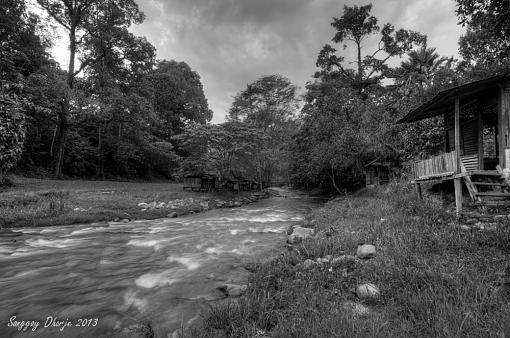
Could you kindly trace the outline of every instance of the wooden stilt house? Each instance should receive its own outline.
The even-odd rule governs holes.
[[[454,180],[457,215],[462,212],[462,186],[464,182],[474,203],[490,205],[510,203],[510,187],[505,173],[510,170],[510,71],[487,79],[470,83],[439,92],[434,98],[408,113],[397,123],[408,123],[442,115],[444,118],[445,152],[438,156],[414,163],[413,168],[414,177],[413,181],[417,186],[418,192],[421,197],[421,184],[425,182],[450,180]]]
[[[390,178],[394,172],[395,167],[393,163],[389,161],[384,161],[380,159],[377,159],[372,161],[365,165],[364,169],[365,177],[365,182],[366,186],[381,185],[389,183]]]

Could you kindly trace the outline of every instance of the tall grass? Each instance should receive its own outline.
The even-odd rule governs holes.
[[[0,226],[8,226],[21,220],[26,221],[26,226],[31,226],[30,221],[43,217],[55,217],[63,214],[69,209],[69,205],[68,201],[70,192],[66,191],[49,190],[45,191],[24,194],[19,196],[13,196],[8,199],[4,199],[0,200]]]
[[[248,337],[268,335],[276,337],[510,337],[510,223],[500,223],[495,231],[466,231],[452,225],[453,215],[445,211],[440,200],[432,198],[422,201],[417,199],[411,187],[398,182],[385,187],[334,200],[312,215],[318,235],[267,263],[257,265],[246,294],[239,301],[215,305],[206,316],[205,327],[192,332],[193,336],[210,337],[217,336]],[[367,261],[346,261],[339,265],[318,265],[308,270],[299,262],[329,255],[354,254],[359,243],[372,243],[378,248],[377,257]],[[372,310],[368,316],[358,316],[344,306],[346,301],[360,302],[353,293],[356,286],[368,282],[375,283],[381,290],[381,298],[363,303]]]

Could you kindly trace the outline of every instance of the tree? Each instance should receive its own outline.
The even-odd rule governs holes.
[[[26,118],[25,114],[28,109],[35,110],[39,109],[30,98],[27,92],[27,78],[49,62],[46,48],[50,45],[36,33],[39,22],[39,18],[35,15],[27,12],[24,1],[14,0],[5,0],[0,7],[0,130],[0,180],[3,181],[6,173],[19,159],[23,149],[26,132]]]
[[[153,89],[153,106],[156,114],[160,122],[154,125],[153,129],[156,136],[164,140],[169,141],[176,135],[182,133],[186,126],[195,123],[204,124],[212,119],[212,112],[209,108],[203,89],[199,74],[193,70],[184,62],[160,60],[149,76],[149,80]]]
[[[297,86],[293,85],[288,79],[280,75],[271,75],[262,77],[247,85],[247,88],[236,95],[229,111],[228,119],[251,123],[265,131],[269,129],[277,129],[292,119],[298,107],[297,92]]]
[[[377,24],[378,19],[370,15],[372,5],[344,7],[343,15],[339,18],[333,18],[332,26],[337,30],[332,40],[335,43],[341,43],[345,51],[348,47],[348,43],[354,44],[355,62],[351,62],[357,66],[353,69],[348,67],[348,61],[346,56],[336,54],[337,50],[327,43],[320,52],[316,65],[321,68],[322,72],[336,72],[348,83],[366,98],[366,91],[371,87],[379,85],[381,80],[391,75],[388,61],[393,57],[403,55],[417,45],[423,45],[426,41],[426,36],[416,32],[402,29],[396,30],[390,23],[386,23],[381,29]],[[364,55],[363,42],[376,33],[380,33],[379,41],[376,49],[371,53]]]
[[[415,108],[434,96],[440,90],[455,84],[457,76],[453,67],[454,59],[442,57],[432,48],[424,46],[417,50],[413,50],[408,53],[408,60],[403,61],[400,67],[396,69],[394,92],[390,94],[393,98],[392,108],[397,110],[399,118],[408,113],[410,109]],[[427,119],[411,124],[396,126],[399,136],[397,146],[400,153],[400,159],[404,161],[436,155],[444,150],[444,121],[440,118]]]
[[[259,175],[258,180],[268,182],[275,179],[288,181],[290,166],[290,145],[297,126],[296,121],[296,112],[299,106],[299,101],[297,97],[297,86],[293,85],[290,80],[277,74],[262,77],[247,85],[247,88],[239,92],[234,98],[227,120],[244,122],[261,131],[266,135],[265,141],[260,143],[257,151],[253,155],[256,160],[254,164]]]
[[[246,176],[250,176],[258,180],[261,178],[261,172],[256,162],[258,152],[261,144],[264,140],[266,136],[259,130],[246,123],[236,121],[232,121],[217,125],[195,123],[186,127],[185,132],[175,137],[180,143],[180,146],[187,152],[187,156],[181,163],[180,172],[183,174],[191,172],[210,172],[214,173],[219,177],[225,179],[229,178],[233,171],[240,171],[244,172]],[[256,168],[255,172],[252,168]]]
[[[0,91],[0,186],[2,186],[4,182],[4,176],[10,168],[11,169],[18,160],[21,154],[23,147],[25,135],[25,119],[21,100],[15,95],[9,95],[4,92]]]
[[[127,29],[131,23],[141,23],[145,17],[139,10],[137,4],[132,0],[37,0],[38,4],[59,24],[68,32],[69,42],[69,60],[67,72],[67,85],[73,91],[76,76],[88,66],[104,57],[104,53],[93,55],[82,53],[81,63],[79,67],[75,69],[76,54],[82,49],[87,41],[92,41],[101,34],[101,30],[105,28],[103,20],[96,19],[103,14],[104,9],[108,9],[108,13],[115,13],[115,20],[109,21],[111,25],[110,30],[115,28],[120,30]],[[57,137],[57,150],[55,160],[55,176],[61,176],[67,132],[69,125],[69,116],[73,107],[70,96],[65,96],[61,98],[65,102],[59,113],[59,117]],[[116,35],[111,35],[105,43],[111,46],[116,42]]]
[[[417,97],[421,104],[425,98],[425,91],[432,87],[434,85],[434,81],[439,71],[451,69],[453,59],[451,58],[442,57],[437,53],[435,48],[429,48],[425,45],[417,50],[413,50],[408,53],[408,60],[402,62],[400,67],[397,71],[399,74],[396,80],[397,82],[405,87],[404,97],[408,97],[412,94]]]
[[[459,51],[462,57],[469,62],[484,65],[497,65],[508,64],[510,60],[510,2],[502,0],[456,0],[457,6],[456,13],[460,24],[467,28],[467,32],[459,40]]]

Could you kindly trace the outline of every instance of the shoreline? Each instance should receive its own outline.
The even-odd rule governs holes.
[[[183,191],[181,184],[162,182],[156,183],[57,180],[44,180],[24,178],[16,178],[17,186],[0,192],[0,230],[24,227],[40,227],[81,224],[115,221],[116,222],[125,222],[144,219],[148,220],[177,217],[214,209],[237,207],[255,202],[271,195],[267,189],[263,191],[223,192],[206,193]]]

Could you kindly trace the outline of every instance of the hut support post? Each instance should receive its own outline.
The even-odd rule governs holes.
[[[460,159],[459,157],[461,152],[460,145],[460,111],[459,94],[455,98],[455,113],[454,117],[455,127],[455,138],[456,162],[456,174],[460,173]],[[455,197],[456,207],[456,211],[457,217],[460,217],[462,212],[462,178],[454,178]]]
[[[508,134],[509,130],[508,121],[509,116],[510,104],[510,83],[508,82],[500,86],[500,90],[498,100],[498,111],[499,141],[499,156],[500,160],[499,162],[502,168],[507,168],[508,159],[505,158],[506,156],[505,150],[508,146]]]
[[[420,183],[416,183],[416,188],[418,196],[418,197],[421,201],[423,198],[421,185]]]

